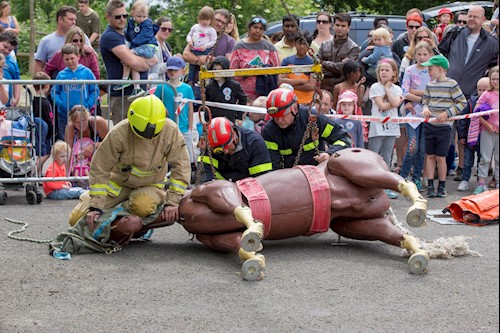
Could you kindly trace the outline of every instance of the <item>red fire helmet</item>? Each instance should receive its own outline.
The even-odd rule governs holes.
[[[270,92],[267,98],[266,102],[267,112],[270,116],[274,118],[281,117],[287,113],[291,112],[291,106],[297,102],[297,98],[296,94],[292,91],[288,89],[283,88],[279,88]]]
[[[214,148],[223,146],[228,144],[232,139],[232,132],[233,124],[227,118],[223,117],[217,117],[212,119],[208,126],[207,132],[208,142],[210,147]]]

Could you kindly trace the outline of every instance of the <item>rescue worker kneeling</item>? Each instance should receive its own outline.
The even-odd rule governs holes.
[[[141,218],[148,217],[163,207],[156,221],[165,221],[171,224],[179,218],[178,205],[189,183],[191,171],[188,153],[183,137],[175,123],[166,117],[166,111],[162,101],[152,94],[133,101],[128,110],[127,119],[123,120],[113,127],[94,154],[89,175],[90,191],[82,195],[79,203],[71,213],[69,219],[70,225],[74,225],[79,219],[86,215],[86,221],[90,230],[94,230],[94,224],[104,210],[113,208],[122,203],[124,208],[131,214]],[[131,236],[141,230],[143,226],[136,218],[130,217],[130,223],[115,223],[116,232]],[[166,191],[168,165],[171,172],[169,187]]]
[[[225,117],[216,117],[211,120],[207,127],[207,136],[208,144],[213,153],[211,158],[207,155],[200,155],[198,161],[203,163],[206,176],[204,180],[209,181],[213,179],[222,179],[236,181],[249,177],[254,177],[272,170],[271,158],[267,149],[264,141],[260,135],[254,131],[235,125]],[[212,173],[212,164],[215,175]]]
[[[309,113],[307,107],[299,107],[297,103],[297,97],[293,91],[287,88],[278,88],[269,93],[266,104],[268,114],[271,118],[262,129],[262,135],[270,154],[274,170],[293,167],[297,155],[300,150],[303,137],[306,132],[309,121]],[[319,132],[309,135],[304,143],[298,164],[301,165],[316,165],[326,160],[335,152],[342,149],[352,147],[352,141],[347,132],[339,125],[322,114],[317,114],[312,110]],[[316,154],[316,150],[319,150],[320,154]]]

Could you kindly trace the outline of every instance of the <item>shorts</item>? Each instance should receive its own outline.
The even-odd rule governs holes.
[[[428,123],[424,123],[425,153],[428,155],[434,155],[444,157],[448,155],[448,154],[452,132],[452,127],[447,125],[441,126],[435,126]]]
[[[156,55],[157,46],[150,44],[144,44],[132,49],[131,49],[134,53],[134,54],[143,58],[149,59]]]

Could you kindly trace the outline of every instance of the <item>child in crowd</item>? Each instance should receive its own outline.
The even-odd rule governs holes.
[[[336,119],[335,121],[343,127],[351,136],[354,142],[354,146],[360,148],[364,148],[363,129],[362,122],[358,120],[346,119]],[[338,114],[353,115],[358,107],[357,105],[358,97],[355,93],[349,90],[345,90],[339,97],[336,110]]]
[[[488,190],[485,183],[490,165],[492,156],[495,164],[494,171],[494,177],[496,181],[496,188],[499,189],[499,113],[490,114],[492,115],[472,118],[470,128],[473,128],[473,123],[479,121],[481,129],[480,142],[480,153],[481,157],[478,167],[478,185],[472,194],[479,194]],[[483,93],[478,100],[474,112],[478,112],[481,107],[481,110],[488,109],[499,109],[499,66],[495,66],[489,70],[489,83],[491,88]]]
[[[91,70],[83,65],[79,64],[79,51],[76,45],[69,43],[63,46],[61,51],[66,68],[57,74],[56,80],[75,80],[75,84],[57,84],[52,87],[52,95],[55,99],[55,103],[57,107],[58,134],[60,138],[64,138],[64,134],[67,122],[69,112],[73,106],[79,104],[84,105],[88,110],[95,106],[99,94],[99,90],[97,84],[76,84],[77,80],[95,80],[95,77]]]
[[[422,112],[423,106],[421,102],[426,86],[430,79],[427,67],[423,67],[422,64],[430,59],[433,54],[433,47],[428,43],[424,41],[418,43],[415,48],[413,57],[416,61],[416,64],[407,67],[404,74],[402,82],[403,95],[406,101],[405,108],[407,111],[407,117],[420,117]],[[422,123],[419,122],[415,123],[406,123],[406,129],[408,140],[407,150],[404,157],[400,174],[404,178],[408,178],[413,167],[412,179],[419,191],[423,191],[420,180],[423,171],[425,155],[425,144]]]
[[[72,187],[71,182],[65,181],[51,181],[47,182],[43,182],[44,191],[48,199],[61,200],[78,199],[84,191],[84,189],[80,187]],[[67,143],[63,141],[58,141],[54,144],[53,151],[53,161],[48,168],[44,176],[48,178],[66,177],[66,165],[68,161],[68,157],[70,153],[70,149]]]
[[[136,55],[148,59],[155,57],[158,45],[155,35],[158,30],[158,26],[154,24],[152,20],[148,17],[149,13],[149,7],[146,1],[142,0],[138,0],[133,3],[130,11],[131,17],[128,21],[125,31],[126,40],[130,43],[130,50]],[[122,79],[127,80],[131,74],[132,80],[140,80],[140,73],[132,69],[124,63]],[[140,84],[135,84],[133,93],[127,99],[132,100],[147,93],[140,87]],[[114,88],[114,90],[121,90],[131,85],[129,84],[124,84]]]
[[[52,144],[52,138],[54,134],[54,116],[51,105],[47,97],[50,90],[50,84],[39,84],[41,85],[33,84],[34,91],[32,103],[31,102],[35,125],[38,131],[36,134],[36,141],[41,143],[35,147],[36,154],[40,157],[37,160],[37,165],[38,175],[42,175],[43,165],[50,156],[50,151]],[[44,72],[38,72],[33,76],[33,80],[50,80],[50,76]]]
[[[214,78],[206,87],[206,101],[233,104],[247,105],[247,96],[242,89],[239,83],[232,78],[228,77],[229,78]],[[212,118],[217,117],[226,117],[233,123],[241,124],[243,112],[236,112],[232,110],[221,108],[211,107]],[[229,69],[229,60],[224,56],[217,56],[212,62],[209,67],[210,70],[224,70]],[[204,120],[208,122],[208,113],[205,111]]]
[[[426,169],[428,173],[428,183],[427,196],[431,198],[434,197],[446,197],[447,193],[445,184],[447,173],[446,157],[448,153],[452,137],[452,122],[447,119],[461,112],[467,104],[466,99],[460,87],[456,81],[447,77],[446,72],[449,67],[449,61],[442,55],[435,55],[426,62],[422,63],[421,66],[428,67],[431,80],[427,85],[422,100],[423,107],[422,116],[426,118],[436,117],[436,122],[428,123],[424,123],[425,150],[426,154]],[[436,163],[437,163],[439,183],[437,193],[434,186],[434,176]]]
[[[471,141],[468,141],[470,123],[470,119],[462,119],[457,122],[457,129],[458,139],[464,147],[464,164],[462,172],[462,180],[459,184],[457,190],[460,191],[469,191],[469,181],[472,173],[472,169],[477,154],[477,160],[480,161],[480,152],[478,138],[474,139],[471,135]],[[462,114],[466,114],[473,113],[479,98],[484,92],[491,89],[489,77],[481,77],[477,83],[477,94],[471,96],[467,106],[463,109]]]
[[[285,83],[292,85],[295,93],[298,99],[298,104],[307,105],[311,103],[316,85],[316,78],[308,73],[292,73],[288,74],[279,75],[278,84]],[[314,64],[314,61],[307,53],[309,49],[309,44],[307,40],[300,32],[295,39],[296,54],[283,59],[281,66],[310,65]]]
[[[402,89],[394,83],[398,83],[398,70],[396,62],[391,59],[382,59],[379,63],[377,70],[377,76],[378,82],[371,86],[369,95],[372,103],[371,115],[375,117],[385,117],[398,118],[398,108],[403,100],[403,96]],[[369,130],[369,140],[368,145],[369,149],[381,155],[389,168],[396,139],[400,134],[399,124],[389,122],[385,123],[371,122]],[[390,199],[395,199],[398,197],[396,193],[389,190],[385,190]]]
[[[253,121],[254,125],[254,129],[257,133],[261,134],[262,129],[266,123],[266,114],[264,113],[250,113],[246,116]],[[260,96],[254,100],[251,105],[255,107],[258,107],[266,109],[266,104],[267,96]]]
[[[174,92],[170,85],[164,84],[158,85],[155,91],[155,95],[162,100],[167,110],[168,117],[177,123],[180,130],[184,137],[189,154],[192,166],[194,166],[193,137],[191,130],[193,126],[193,102],[185,103],[181,101],[182,98],[194,100],[194,93],[192,87],[181,81],[181,77],[183,77],[186,64],[182,57],[174,56],[167,60],[166,66],[169,82],[175,89],[178,95],[174,97]]]
[[[366,79],[363,74],[363,68],[360,62],[352,60],[347,60],[342,68],[343,75],[345,78],[345,80],[334,86],[332,103],[336,106],[338,105],[338,99],[339,95],[348,90],[354,92],[358,97],[357,103],[357,107],[354,111],[354,115],[363,115],[362,109],[363,105],[363,97],[365,93],[366,89],[364,85]],[[368,125],[366,122],[362,122],[363,132],[363,138],[365,143],[369,142],[368,141]]]
[[[6,105],[9,100],[9,85],[5,84],[0,84],[0,107],[2,107],[6,106]],[[0,69],[3,69],[5,65],[5,60],[6,60],[4,55],[0,53]],[[3,70],[0,70],[0,81],[4,80],[3,75]]]
[[[198,23],[192,26],[186,37],[186,40],[190,48],[192,53],[198,56],[201,55],[208,55],[215,44],[217,40],[217,33],[214,27],[215,12],[213,8],[209,6],[205,6],[198,12]],[[188,76],[188,82],[192,82],[195,77],[195,72],[199,71],[199,66],[190,64]]]
[[[440,43],[442,39],[446,28],[451,22],[452,21],[454,16],[450,9],[446,8],[443,8],[439,10],[437,20],[438,18],[438,22],[436,25],[433,31],[435,34],[438,40]]]
[[[372,42],[374,46],[372,54],[368,56],[361,59],[361,62],[368,65],[367,74],[374,78],[377,76],[377,67],[380,61],[385,58],[393,59],[391,47],[392,40],[389,31],[384,27],[376,29],[373,33],[372,38]]]

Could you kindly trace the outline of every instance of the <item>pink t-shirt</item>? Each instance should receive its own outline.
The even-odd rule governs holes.
[[[498,109],[499,107],[499,95],[498,91],[492,91],[488,90],[483,93],[478,100],[476,105],[480,105],[484,103],[488,104],[491,108],[492,109]],[[497,128],[499,127],[499,113],[490,114],[488,120],[486,121]]]

